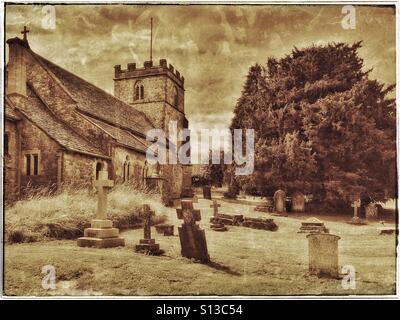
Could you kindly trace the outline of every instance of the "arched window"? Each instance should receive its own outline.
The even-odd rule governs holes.
[[[144,87],[142,84],[140,87],[140,99],[143,100],[144,98]]]
[[[131,165],[129,156],[126,156],[126,161],[124,162],[123,171],[123,182],[128,182],[130,179],[130,171]]]
[[[145,180],[148,175],[148,166],[147,161],[145,161],[142,172],[142,180],[145,181]]]
[[[174,88],[174,104],[177,108],[178,107],[179,99],[178,94],[178,90],[176,86]]]
[[[141,81],[140,80],[135,83],[134,92],[134,100],[143,100],[144,98],[144,87]]]

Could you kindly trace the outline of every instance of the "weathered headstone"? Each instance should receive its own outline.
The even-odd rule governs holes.
[[[108,180],[108,173],[105,169],[99,172],[99,179],[95,181],[95,186],[97,189],[98,198],[96,219],[91,221],[91,228],[86,228],[84,231],[84,237],[78,238],[77,245],[81,247],[90,247],[107,248],[121,246],[125,246],[125,240],[119,237],[119,230],[112,227],[112,221],[107,219],[107,196],[108,190],[112,188],[114,184],[112,180]]]
[[[286,202],[285,204],[286,198],[286,193],[282,190],[277,190],[274,195],[274,204],[275,212],[278,214],[284,214],[286,210]]]
[[[348,223],[355,225],[364,225],[366,224],[365,220],[364,220],[359,217],[358,216],[358,208],[360,208],[361,204],[361,200],[360,199],[353,201],[353,202],[351,206],[354,208],[354,213],[353,217]]]
[[[303,193],[296,191],[298,192],[294,192],[292,196],[292,211],[295,212],[304,212],[305,210],[305,198]]]
[[[138,243],[135,247],[135,251],[147,254],[154,255],[159,255],[163,253],[164,252],[160,250],[159,244],[155,243],[155,239],[151,239],[151,217],[154,216],[155,212],[150,210],[150,206],[144,203],[143,207],[143,211],[142,211],[144,222],[144,238],[140,240],[139,245]]]
[[[338,241],[341,237],[331,234],[322,233],[320,234],[311,234],[307,235],[309,243],[309,273],[312,275],[316,275],[319,277],[324,277],[339,278],[338,251]]]
[[[312,217],[310,218],[309,218],[305,221],[301,223],[301,226],[299,231],[297,232],[300,233],[329,233],[329,231],[325,226],[323,222],[316,218]]]
[[[202,263],[206,263],[210,261],[208,253],[206,239],[204,230],[201,230],[197,222],[201,220],[201,216],[200,211],[193,208],[193,202],[190,200],[182,200],[181,203],[182,208],[176,209],[178,219],[183,219],[183,224],[178,229],[180,239],[181,247],[181,252],[182,256],[190,259],[194,259],[199,261]]]
[[[210,200],[212,199],[211,194],[211,186],[207,185],[205,186],[203,186],[203,198],[206,199]]]
[[[210,220],[210,228],[215,231],[220,231],[220,232],[228,230],[224,224],[219,218],[218,220],[218,208],[222,206],[216,202],[218,201],[214,200],[213,199],[213,204],[209,206],[211,207],[209,208],[213,208],[213,216]]]

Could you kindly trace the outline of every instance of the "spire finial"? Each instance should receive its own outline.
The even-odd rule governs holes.
[[[25,25],[23,31],[21,31],[21,34],[23,34],[23,40],[26,41],[27,41],[27,33],[31,32],[27,29],[27,28]]]

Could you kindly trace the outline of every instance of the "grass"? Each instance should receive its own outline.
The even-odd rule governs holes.
[[[156,233],[152,227],[152,235],[165,251],[165,256],[149,256],[133,252],[133,248],[143,236],[143,230],[126,230],[120,235],[126,239],[126,247],[107,249],[78,248],[75,241],[65,240],[9,245],[5,245],[5,294],[10,295],[182,295],[375,295],[395,295],[396,267],[396,239],[394,235],[378,236],[379,223],[371,223],[365,226],[352,226],[339,219],[317,218],[324,220],[331,233],[339,235],[339,265],[354,265],[356,272],[356,290],[342,289],[341,280],[321,278],[308,275],[308,242],[305,234],[297,234],[301,222],[307,217],[273,217],[279,228],[276,232],[265,231],[241,227],[229,227],[229,231],[221,233],[210,230],[208,221],[212,213],[209,200],[200,199],[195,207],[201,210],[202,219],[199,223],[206,233],[208,249],[212,262],[206,266],[181,257],[179,236],[166,237]],[[266,214],[252,211],[255,206],[235,204],[220,200],[222,213],[241,213],[247,216],[258,216]],[[48,263],[56,268],[57,290],[44,290],[41,286],[42,275],[41,268]],[[177,227],[182,221],[177,220],[175,210],[170,209],[167,213],[169,223],[173,223]]]
[[[27,199],[16,202],[14,206],[5,208],[5,222],[6,239],[8,243],[34,242],[49,239],[74,239],[83,235],[84,228],[90,226],[90,220],[95,218],[97,206],[97,196],[84,189],[80,190],[66,190],[58,195],[43,191],[32,193]],[[152,223],[159,223],[164,221],[167,210],[161,203],[159,195],[134,186],[121,185],[112,189],[108,196],[108,216],[113,222],[114,226],[122,230],[139,226],[141,222],[139,214],[143,204],[147,203],[157,214]]]

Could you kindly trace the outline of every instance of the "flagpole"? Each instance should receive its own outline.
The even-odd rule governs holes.
[[[151,32],[150,47],[150,61],[152,61],[152,43],[153,27],[153,19],[151,16]]]

